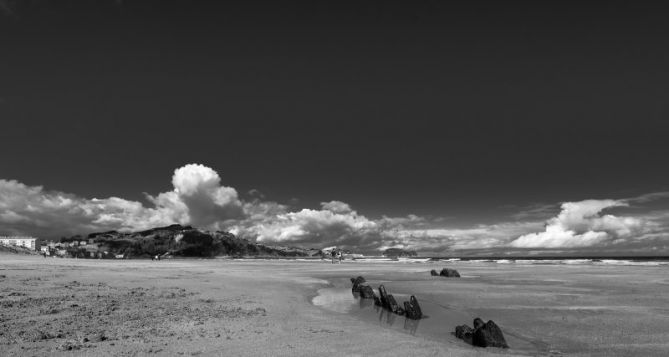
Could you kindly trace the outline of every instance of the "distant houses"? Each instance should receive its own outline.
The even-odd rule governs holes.
[[[37,245],[37,238],[25,236],[0,236],[0,244],[11,246],[15,246],[24,247],[33,250],[38,250]]]
[[[82,258],[105,259],[126,259],[130,256],[121,252],[112,252],[107,244],[100,244],[93,239],[86,239],[78,236],[74,239],[61,238],[61,241],[49,241],[27,236],[0,236],[0,245],[26,248],[37,252],[45,256],[68,258]]]

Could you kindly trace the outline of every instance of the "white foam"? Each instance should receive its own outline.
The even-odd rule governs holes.
[[[567,260],[563,260],[563,264],[573,265],[586,264],[591,264],[593,260],[589,259],[565,259]]]
[[[669,265],[669,262],[661,261],[640,261],[622,260],[608,259],[604,259],[596,264],[607,265],[612,265],[635,266],[664,266]]]
[[[398,259],[400,262],[411,263],[425,263],[431,260],[429,259],[431,258],[400,258]]]

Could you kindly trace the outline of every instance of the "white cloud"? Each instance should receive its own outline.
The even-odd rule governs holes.
[[[13,180],[0,180],[0,221],[5,234],[31,234],[38,235],[73,234],[95,230],[126,229],[141,229],[154,224],[162,224],[169,221],[169,215],[161,209],[144,207],[141,203],[113,197],[105,199],[96,199],[88,200],[73,195],[55,191],[46,191],[40,186],[28,186]]]
[[[652,201],[656,201],[665,199],[669,199],[669,191],[661,191],[659,192],[654,192],[641,195],[636,197],[628,198],[622,201],[630,203],[647,203]]]
[[[649,250],[669,252],[669,214],[667,210],[639,209],[638,205],[653,201],[654,207],[662,207],[660,200],[668,197],[664,192],[617,200],[589,200],[563,203],[559,214],[545,223],[536,219],[552,209],[550,205],[531,207],[516,216],[516,221],[449,228],[445,221],[413,215],[372,219],[360,214],[347,203],[340,201],[321,202],[320,209],[294,209],[289,205],[264,200],[264,195],[251,190],[249,200],[241,200],[234,188],[223,185],[219,173],[203,165],[189,164],[175,170],[172,178],[173,190],[153,196],[146,194],[148,204],[116,197],[88,199],[57,191],[49,191],[40,186],[28,186],[17,181],[0,180],[0,234],[27,234],[45,237],[79,234],[110,230],[140,230],[177,223],[212,230],[227,230],[239,236],[268,244],[283,244],[319,247],[336,245],[365,252],[376,251],[394,247],[436,252],[473,250],[495,252],[512,249],[563,250],[575,249],[588,250],[614,249],[627,252]],[[637,214],[624,216],[612,215],[611,209],[626,209]]]
[[[624,239],[641,232],[644,226],[642,219],[630,217],[618,217],[611,214],[601,214],[606,209],[627,206],[626,202],[622,200],[612,200],[588,200],[563,203],[559,215],[549,220],[543,232],[522,235],[509,244],[513,248],[575,248],[588,247],[610,243],[617,239]]]
[[[215,171],[204,166],[190,164],[174,170],[173,181],[174,191],[161,193],[154,197],[147,194],[147,198],[154,207],[146,207],[140,202],[114,197],[102,199],[88,199],[56,191],[46,191],[40,186],[28,186],[13,180],[0,180],[0,222],[5,234],[28,234],[46,236],[83,233],[104,230],[138,230],[176,223],[196,225],[205,228],[216,228],[228,221],[243,218],[244,214],[242,202],[238,199],[236,189],[220,185],[220,178]]]
[[[540,222],[506,222],[498,224],[478,225],[473,227],[459,228],[420,228],[425,224],[411,225],[401,229],[390,229],[384,232],[384,241],[380,249],[395,247],[400,248],[407,248],[428,251],[440,252],[446,250],[456,251],[461,250],[484,249],[493,249],[505,246],[512,238],[538,228],[542,226]]]
[[[195,164],[189,164],[175,170],[172,181],[178,200],[184,204],[188,209],[191,224],[201,227],[208,227],[214,224],[218,225],[228,220],[243,218],[242,204],[235,189],[231,187],[221,186],[221,179],[217,172],[206,166]]]
[[[336,213],[348,213],[352,212],[351,206],[346,203],[339,201],[331,201],[329,202],[321,202],[322,209]]]
[[[377,224],[351,210],[344,210],[348,205],[342,203],[334,205],[324,202],[323,207],[330,208],[321,210],[305,209],[295,212],[281,212],[275,216],[265,217],[264,219],[241,222],[244,226],[234,228],[244,236],[256,238],[259,242],[275,243],[298,242],[304,244],[320,244],[328,242],[328,244],[345,244],[355,240],[357,244],[362,242],[367,235],[376,231]],[[334,207],[339,213],[332,211]]]

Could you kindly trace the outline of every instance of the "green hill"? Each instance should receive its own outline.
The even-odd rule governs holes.
[[[298,248],[286,248],[272,247],[254,243],[227,232],[216,231],[212,232],[197,229],[190,226],[172,225],[138,232],[123,233],[115,231],[93,233],[86,236],[75,236],[61,239],[62,242],[86,241],[87,245],[71,246],[67,248],[68,255],[84,258],[91,257],[91,253],[100,253],[105,257],[121,255],[127,258],[146,258],[157,255],[167,255],[186,257],[212,257],[221,256],[244,257],[285,257],[308,256],[309,251]]]

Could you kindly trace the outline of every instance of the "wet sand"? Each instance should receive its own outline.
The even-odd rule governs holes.
[[[126,261],[58,259],[0,254],[0,349],[2,355],[148,355],[298,355],[468,356],[507,355],[666,356],[669,348],[669,278],[667,267],[503,264],[466,262],[448,263],[366,263],[345,261],[341,266],[319,261],[243,261],[221,260]],[[416,294],[428,317],[416,323],[378,310],[371,303],[357,299],[350,293],[350,277],[362,275],[375,287],[382,283],[401,302]],[[450,334],[458,324],[470,324],[476,316],[497,321],[511,346],[509,350],[473,348]],[[443,267],[458,268],[463,278],[430,277],[429,270]]]

